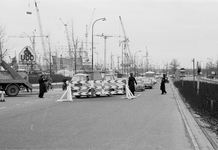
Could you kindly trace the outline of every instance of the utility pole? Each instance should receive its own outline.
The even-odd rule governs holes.
[[[195,61],[194,57],[192,61],[193,63],[193,88],[195,88]]]

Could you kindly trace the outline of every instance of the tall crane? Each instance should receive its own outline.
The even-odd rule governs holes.
[[[8,37],[21,38],[29,38],[34,52],[35,50],[35,38],[37,37],[41,37],[39,38],[44,37],[48,38],[48,35],[40,36],[35,36],[33,31],[33,36],[31,36],[27,35],[24,31],[23,33],[26,35],[24,36],[25,35],[15,36],[10,36]]]
[[[125,46],[124,47],[124,53],[126,60],[126,62],[128,62],[132,63],[133,61],[133,60],[130,49],[129,50],[129,45],[128,44],[129,40],[126,36],[126,35],[123,23],[120,15],[119,17],[122,28],[124,36],[124,38],[123,42]],[[125,63],[123,61],[122,59],[122,63]],[[123,68],[122,66],[122,70],[123,72]],[[123,58],[123,53],[122,56]],[[128,49],[128,53],[127,51]],[[123,64],[122,65],[123,67]]]
[[[89,32],[92,22],[95,11],[95,8],[94,8],[91,18],[89,25],[86,25],[86,34],[85,35],[86,39],[85,44],[86,42],[86,50],[85,48],[86,52],[86,57],[88,60],[88,36]]]
[[[42,45],[43,53],[44,60],[43,58],[44,62],[46,62],[47,57],[46,53],[45,44],[43,36],[44,36],[42,28],[41,20],[38,7],[37,4],[38,3],[34,0],[35,4],[35,8],[36,8],[37,15],[39,26],[40,33]]]
[[[59,18],[61,22],[62,22],[65,27],[66,36],[68,45],[69,52],[69,56],[72,56],[72,51],[70,39],[69,33],[67,25],[69,23],[64,23],[61,18]]]
[[[114,37],[109,35],[104,35],[102,32],[102,35],[95,35],[97,36],[105,38],[104,39],[104,69],[108,68],[107,67],[107,65],[106,62],[107,64],[106,57],[106,39],[110,37]]]

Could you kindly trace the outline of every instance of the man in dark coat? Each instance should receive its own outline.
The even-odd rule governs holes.
[[[38,81],[39,85],[39,93],[38,97],[41,98],[43,98],[45,92],[47,91],[45,83],[46,81],[43,77],[43,75],[40,75],[40,77]]]
[[[166,94],[167,93],[165,87],[165,83],[167,83],[166,74],[163,74],[163,76],[161,80],[161,84],[160,89],[162,92],[161,94]]]
[[[133,73],[130,73],[130,76],[128,81],[128,85],[130,90],[133,95],[134,95],[135,87],[135,83],[137,86],[137,83],[134,77],[133,78]]]

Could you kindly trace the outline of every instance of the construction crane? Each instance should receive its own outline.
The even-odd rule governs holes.
[[[66,36],[68,45],[69,52],[69,56],[72,56],[72,52],[71,54],[72,51],[70,39],[69,33],[67,25],[69,23],[64,23],[61,18],[58,19],[62,22],[65,27]]]
[[[95,35],[97,36],[105,38],[104,39],[104,68],[105,70],[107,65],[106,64],[106,39],[110,37],[114,37],[109,35],[104,35],[102,32],[102,35]]]
[[[130,49],[129,50],[129,45],[128,44],[129,40],[126,36],[126,35],[123,23],[120,15],[119,17],[122,28],[124,36],[124,40],[122,41],[125,45],[124,46],[124,53],[126,60],[126,62],[128,62],[132,63],[133,61],[133,60]],[[123,70],[123,64],[122,65],[122,72]],[[124,64],[123,60],[122,58],[122,64],[123,62]],[[123,58],[123,54],[122,52],[122,56]],[[128,53],[127,51],[128,49]]]
[[[37,2],[34,0],[35,4],[35,6],[37,14],[38,21],[40,33],[42,45],[44,59],[43,59],[45,63],[47,59],[47,58],[45,46],[44,37],[43,39],[44,36],[42,28],[41,20],[39,12],[39,9],[37,5]]]
[[[33,36],[31,36],[27,35],[24,31],[23,33],[26,35],[24,36],[25,35],[15,36],[10,36],[8,37],[21,38],[29,38],[32,45],[33,50],[35,51],[35,38],[37,37],[41,37],[39,38],[44,37],[48,38],[48,35],[40,36],[35,36],[33,31]]]
[[[89,25],[90,26],[86,25],[86,34],[85,35],[86,39],[85,44],[86,42],[86,57],[88,60],[88,36],[89,32],[92,22],[95,11],[95,8],[94,8],[91,18]]]

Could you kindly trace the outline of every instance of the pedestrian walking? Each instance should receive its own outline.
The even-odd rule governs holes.
[[[133,95],[134,95],[135,87],[135,83],[137,86],[137,83],[135,77],[134,78],[133,73],[130,73],[130,76],[128,81],[128,85],[130,90]]]
[[[162,95],[168,93],[166,92],[165,83],[169,82],[168,81],[166,77],[166,74],[163,74],[163,76],[161,80],[160,90],[163,92],[161,93]]]
[[[47,92],[46,83],[45,85],[46,80],[43,75],[40,75],[40,77],[38,81],[39,85],[39,93],[38,97],[41,98],[43,98],[45,92]]]

